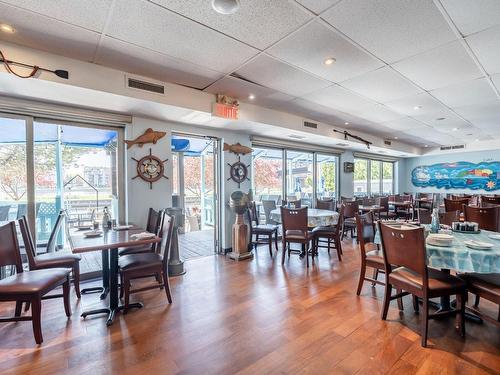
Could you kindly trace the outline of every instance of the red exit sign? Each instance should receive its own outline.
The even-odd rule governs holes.
[[[219,103],[214,103],[213,108],[213,112],[211,113],[215,116],[233,120],[238,120],[239,108],[235,106]]]

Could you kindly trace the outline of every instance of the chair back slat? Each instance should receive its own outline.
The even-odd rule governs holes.
[[[159,214],[160,213],[152,208],[149,208],[147,221],[146,226],[146,230],[151,233],[156,233],[158,226]]]
[[[159,252],[162,256],[162,260],[165,271],[168,275],[168,262],[169,260],[172,241],[174,226],[175,217],[167,214],[163,213],[162,228],[161,233],[162,231],[162,239],[159,248]]]
[[[307,234],[308,226],[308,220],[307,215],[308,211],[308,207],[301,208],[291,209],[285,207],[281,207],[281,217],[283,228],[283,232],[286,232],[288,230],[300,230]]]
[[[256,203],[253,201],[249,203],[249,208],[248,206],[247,214],[250,226],[253,226],[253,223],[255,223],[255,225],[259,225],[259,219],[257,214]]]
[[[9,266],[16,266],[16,272],[19,273],[23,271],[20,251],[18,242],[15,222],[10,222],[0,227],[0,267]]]
[[[29,266],[30,269],[34,269],[36,265],[36,249],[27,218],[26,216],[22,216],[18,221],[20,230],[23,240],[25,248]]]
[[[401,227],[391,226],[379,221],[379,228],[381,241],[382,245],[386,271],[390,273],[392,266],[403,266],[414,272],[420,274],[423,278],[425,284],[427,280],[426,252],[425,243],[424,228],[419,227],[404,229]]]
[[[456,211],[452,211],[441,213],[439,213],[439,218],[440,224],[444,224],[450,226],[451,226],[453,222],[458,222],[460,219],[460,212],[461,211],[457,210]]]
[[[464,205],[464,212],[466,221],[474,222],[478,223],[480,229],[488,230],[497,232],[500,231],[500,217],[499,219],[500,211],[500,206],[484,207],[478,207],[468,206]]]
[[[356,221],[358,237],[361,252],[361,256],[364,258],[366,255],[366,245],[370,243],[374,243],[375,233],[375,221],[373,212],[369,211],[368,213],[362,215],[356,214]]]
[[[345,201],[344,203],[343,201],[344,209],[344,213],[343,211],[344,218],[354,218],[357,213],[358,215],[359,209],[359,201]]]
[[[417,210],[416,208],[417,215],[417,219],[420,224],[431,224],[432,218],[432,214],[430,210],[423,208],[418,208]]]
[[[318,209],[322,209],[327,210],[334,211],[336,207],[335,206],[335,200],[332,198],[324,198],[322,199],[316,199],[316,208]]]

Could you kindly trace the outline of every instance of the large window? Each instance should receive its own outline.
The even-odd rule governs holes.
[[[391,194],[393,193],[393,187],[394,163],[385,161],[357,158],[359,159],[355,159],[354,184],[354,195],[357,196]]]
[[[266,200],[275,200],[277,205],[281,199],[301,199],[303,205],[313,207],[316,198],[335,197],[338,191],[337,186],[338,182],[337,173],[338,157],[330,154],[284,149],[260,147],[254,147],[252,155],[252,178],[255,201]]]

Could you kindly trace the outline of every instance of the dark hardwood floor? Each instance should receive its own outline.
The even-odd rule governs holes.
[[[156,290],[133,295],[131,300],[142,300],[146,307],[119,316],[111,328],[106,328],[104,317],[97,316],[83,320],[78,316],[82,310],[99,304],[97,295],[85,295],[79,303],[72,294],[73,316],[67,321],[61,300],[44,300],[42,319],[44,342],[39,348],[35,345],[30,322],[0,324],[0,374],[112,374],[332,374],[344,373],[451,374],[492,374],[500,372],[500,330],[492,325],[467,323],[467,335],[465,339],[458,337],[451,319],[430,322],[429,349],[420,348],[419,316],[414,314],[409,296],[404,302],[405,312],[399,313],[395,302],[391,306],[387,322],[380,319],[383,289],[366,283],[359,298],[355,293],[358,277],[359,257],[354,247],[345,241],[343,262],[339,263],[335,254],[329,258],[325,251],[308,271],[304,262],[294,253],[282,268],[279,256],[270,260],[267,248],[262,247],[252,261],[233,262],[220,256],[197,258],[186,263],[187,275],[172,279],[174,303],[168,306],[164,291]],[[1,303],[0,315],[13,313],[13,305]],[[497,313],[493,306],[485,302],[480,305],[493,314]]]

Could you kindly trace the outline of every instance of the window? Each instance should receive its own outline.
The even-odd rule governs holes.
[[[336,196],[337,169],[337,156],[318,154],[316,156],[316,194],[317,198],[334,197]]]
[[[312,207],[313,197],[313,154],[297,151],[287,151],[286,152],[287,167],[286,171],[287,179],[286,179],[287,195],[286,200],[298,199],[302,200],[302,205],[306,205]]]
[[[354,184],[354,195],[357,196],[388,194],[393,194],[393,187],[394,163],[385,161],[357,158],[355,161]]]
[[[258,201],[263,199],[279,201],[282,197],[283,179],[283,150],[279,149],[258,148],[254,148],[252,155],[252,166],[253,170],[252,175],[254,198]]]
[[[354,196],[361,196],[368,195],[368,160],[364,159],[354,159]]]

